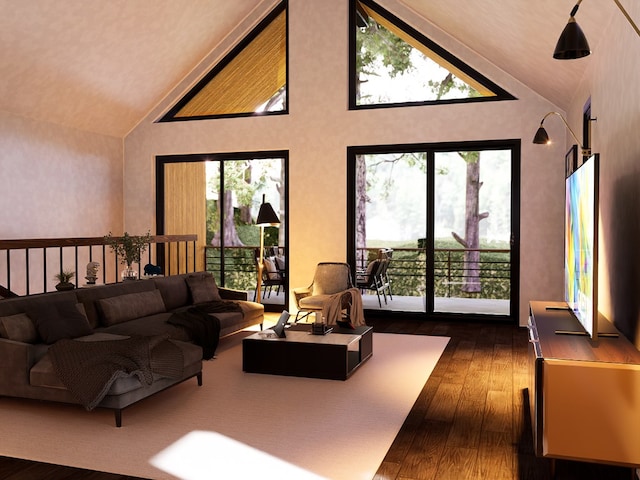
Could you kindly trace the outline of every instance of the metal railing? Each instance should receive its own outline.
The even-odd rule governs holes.
[[[464,296],[479,296],[483,298],[509,298],[511,272],[510,249],[475,249],[453,248],[435,248],[434,253],[434,267],[433,284],[435,295],[439,297]],[[408,296],[422,296],[425,289],[427,261],[427,253],[425,248],[394,248],[392,258],[387,272],[392,282],[392,290],[395,295]],[[368,262],[377,257],[380,248],[365,248],[357,250],[357,270],[365,270]],[[465,258],[466,252],[478,252],[479,258],[477,262],[468,262]],[[471,283],[479,284],[479,292],[466,291]]]
[[[481,296],[485,298],[509,298],[511,268],[510,251],[506,249],[475,249],[439,248],[434,250],[434,273],[433,282],[436,296]],[[231,288],[246,290],[255,288],[256,280],[255,247],[251,246],[221,248],[205,246],[206,270],[212,272],[219,283]],[[427,257],[425,248],[394,248],[387,275],[391,278],[394,295],[407,296],[423,296],[425,288]],[[377,257],[380,248],[366,248],[357,250],[356,263],[356,271],[364,271],[369,261]],[[464,292],[465,284],[476,278],[476,273],[479,280],[481,291],[476,293]],[[465,260],[465,252],[479,252],[479,260],[475,266],[470,265]]]
[[[55,290],[54,275],[65,270],[74,270],[78,286],[82,281],[82,271],[87,263],[97,261],[100,265],[100,278],[103,283],[119,282],[120,259],[106,243],[104,237],[86,237],[84,238],[67,238],[0,240],[0,297],[36,294]],[[160,264],[164,275],[171,275],[196,271],[196,249],[197,235],[164,235],[152,236],[137,266],[138,276],[142,276],[143,264]]]

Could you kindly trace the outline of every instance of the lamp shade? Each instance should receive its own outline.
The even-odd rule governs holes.
[[[534,137],[533,142],[535,144],[549,144],[550,142],[548,135],[546,131],[542,125],[541,125],[537,131]]]
[[[589,55],[591,52],[588,42],[583,32],[575,20],[575,19],[572,15],[561,34],[556,45],[553,58],[558,59],[575,59],[584,57]]]
[[[270,204],[265,202],[265,197],[263,194],[263,201],[260,207],[256,222],[257,226],[279,226],[280,222],[275,212]]]

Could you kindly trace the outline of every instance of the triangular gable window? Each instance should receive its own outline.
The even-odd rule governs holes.
[[[163,122],[213,118],[231,116],[244,116],[269,113],[287,113],[287,16],[286,1],[283,1],[159,121]]]
[[[510,94],[402,21],[370,0],[351,0],[350,71],[350,108],[372,108],[380,106],[418,105],[437,103],[452,103],[473,101],[515,99]]]

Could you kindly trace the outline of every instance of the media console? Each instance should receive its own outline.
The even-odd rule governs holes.
[[[564,303],[530,301],[529,331],[531,362],[529,393],[535,452],[542,457],[612,464],[633,467],[640,467],[640,352],[623,335],[599,337],[596,343],[587,336],[558,334],[578,329],[578,322],[566,308],[560,308]],[[615,333],[615,327],[602,318],[604,331]]]

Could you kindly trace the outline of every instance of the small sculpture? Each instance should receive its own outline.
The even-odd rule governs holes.
[[[146,264],[144,268],[144,274],[148,276],[154,276],[161,275],[162,270],[160,266],[158,266],[151,264]]]
[[[87,280],[87,284],[88,284],[92,285],[96,283],[97,277],[97,273],[100,266],[101,265],[97,262],[94,261],[87,264],[86,273],[85,279]]]

